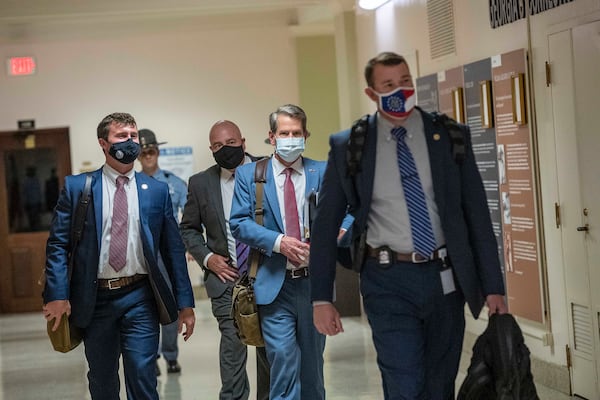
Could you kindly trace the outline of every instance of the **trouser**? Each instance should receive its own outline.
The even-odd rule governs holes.
[[[459,289],[447,295],[443,294],[440,276],[442,262],[438,260],[420,264],[406,263],[395,263],[386,268],[379,265],[375,259],[368,258],[361,274],[361,292],[363,296],[364,307],[372,330],[372,335],[377,354],[377,362],[382,375],[385,400],[449,400],[454,399],[455,381],[459,366],[464,333],[464,298]]]

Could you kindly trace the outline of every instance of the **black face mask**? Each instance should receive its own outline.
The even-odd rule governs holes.
[[[124,164],[130,164],[134,162],[137,158],[140,152],[140,145],[131,139],[126,140],[128,141],[113,143],[109,149],[109,154],[116,160]]]
[[[243,146],[224,146],[216,152],[213,153],[213,156],[218,165],[225,169],[232,170],[239,166],[243,160],[245,156]]]

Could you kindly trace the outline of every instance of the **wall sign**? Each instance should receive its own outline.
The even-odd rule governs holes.
[[[511,23],[526,17],[526,6],[528,5],[529,11],[529,15],[533,15],[555,8],[564,4],[572,2],[574,0],[489,0],[489,15],[491,28],[494,29],[500,26]]]
[[[36,70],[36,63],[34,57],[12,57],[7,60],[7,68],[9,76],[24,76],[31,75],[35,74]]]

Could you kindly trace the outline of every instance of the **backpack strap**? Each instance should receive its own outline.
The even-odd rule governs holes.
[[[262,226],[263,222],[264,209],[263,207],[264,187],[264,183],[266,183],[266,174],[269,158],[264,158],[256,162],[254,178],[256,188],[255,205],[254,215],[255,215],[255,222]],[[249,277],[252,283],[255,279],[260,259],[260,252],[253,248],[251,248],[249,257],[250,261]]]
[[[351,129],[350,136],[347,147],[347,175],[350,177],[354,177],[357,173],[361,171],[361,161],[368,131],[368,123],[369,115],[367,114],[354,122]]]

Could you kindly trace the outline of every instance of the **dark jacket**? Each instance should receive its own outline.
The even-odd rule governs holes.
[[[473,349],[473,354],[466,378],[460,388],[457,400],[539,400],[530,369],[529,350],[525,344],[522,333],[514,317],[510,314],[493,314],[490,318],[487,329],[477,339]]]

